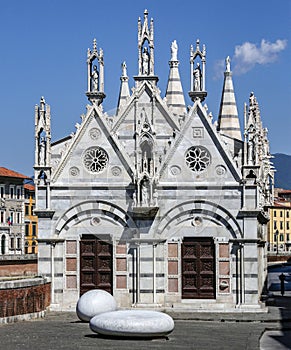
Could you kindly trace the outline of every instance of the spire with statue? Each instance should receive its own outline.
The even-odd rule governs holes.
[[[156,84],[159,78],[154,74],[154,28],[153,19],[150,20],[150,27],[148,21],[148,12],[145,8],[144,15],[144,20],[143,25],[140,18],[138,20],[138,64],[139,68],[138,72],[138,76],[135,76],[134,78],[136,82],[136,86],[139,86],[141,81],[146,80],[150,81]]]
[[[104,64],[103,51],[101,48],[98,52],[97,47],[97,43],[95,38],[93,41],[93,48],[92,50],[88,48],[87,53],[87,78],[88,86],[86,96],[87,94],[88,99],[91,103],[95,103],[98,105],[100,105],[105,97],[104,88]]]
[[[206,48],[204,44],[201,52],[200,47],[200,42],[198,38],[196,41],[196,46],[195,51],[191,44],[190,51],[190,87],[189,96],[194,103],[196,98],[199,98],[201,102],[206,98],[207,94],[205,82],[206,68]]]

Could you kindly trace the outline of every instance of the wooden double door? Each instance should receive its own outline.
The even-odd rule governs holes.
[[[182,245],[182,299],[215,299],[215,247],[213,239],[208,237],[202,238],[184,237]]]
[[[92,289],[102,289],[112,294],[113,290],[113,250],[112,243],[108,236],[101,239],[93,235],[83,235],[80,241],[80,295]]]

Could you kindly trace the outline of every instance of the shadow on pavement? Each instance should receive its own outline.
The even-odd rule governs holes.
[[[275,343],[279,347],[280,343],[280,349],[291,349],[291,283],[291,276],[290,272],[285,270],[287,266],[290,269],[290,264],[289,263],[285,264],[279,265],[277,267],[272,266],[269,270],[269,272],[273,273],[275,269],[281,273],[283,268],[286,277],[284,285],[283,293],[281,289],[281,284],[279,280],[279,273],[278,276],[278,281],[272,281],[272,283],[269,283],[268,290],[268,296],[266,300],[266,305],[272,308],[277,308],[280,313],[280,319],[281,319],[279,327],[275,330],[266,329],[266,335],[270,338],[269,341],[270,345]]]
[[[96,334],[88,334],[83,337],[89,338],[102,339],[118,340],[137,341],[145,341],[149,342],[154,341],[168,341],[169,339],[170,338],[166,336],[160,337],[137,337],[131,336],[133,337],[127,336],[128,337],[120,336],[116,336],[108,335],[108,336],[100,334],[94,333]]]

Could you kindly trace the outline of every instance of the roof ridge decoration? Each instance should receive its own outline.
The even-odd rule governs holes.
[[[248,181],[255,181],[261,188],[258,198],[259,198],[258,203],[259,207],[262,208],[267,205],[272,205],[274,198],[273,199],[274,176],[274,168],[271,161],[272,155],[271,157],[268,135],[268,129],[263,127],[260,112],[259,105],[253,92],[251,92],[249,99],[249,109],[245,103],[244,116],[244,161],[244,165],[243,169],[244,179]]]

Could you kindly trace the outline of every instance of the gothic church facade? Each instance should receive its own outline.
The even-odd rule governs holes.
[[[87,52],[88,104],[74,133],[60,140],[51,142],[50,108],[43,98],[35,108],[35,157],[36,213],[39,219],[38,274],[51,278],[52,294],[51,308],[62,310],[74,309],[79,296],[91,289],[100,288],[112,293],[121,307],[152,307],[164,309],[179,309],[208,310],[261,309],[260,298],[266,275],[266,225],[268,221],[267,206],[272,203],[273,175],[266,129],[262,125],[258,103],[253,92],[245,109],[244,133],[242,138],[234,92],[229,57],[226,62],[220,110],[216,123],[203,102],[207,95],[205,84],[206,48],[197,41],[190,51],[190,90],[191,106],[186,106],[179,71],[178,48],[176,41],[172,42],[168,83],[165,97],[161,96],[154,68],[154,26],[145,10],[143,21],[138,19],[138,74],[134,76],[135,86],[129,90],[126,62],[122,64],[121,84],[117,110],[113,117],[103,111],[102,102],[105,97],[104,82],[104,56],[94,40],[92,49]]]

